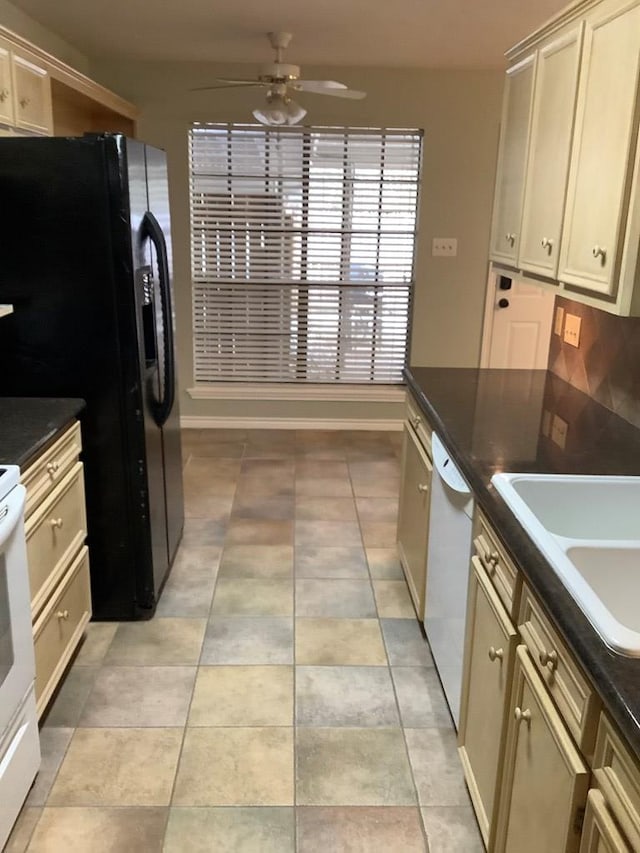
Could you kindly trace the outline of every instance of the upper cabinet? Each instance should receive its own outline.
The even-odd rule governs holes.
[[[0,124],[17,129],[18,132],[25,131],[46,135],[51,133],[53,128],[50,79],[47,70],[35,61],[34,57],[22,51],[17,51],[10,41],[0,40]]]
[[[638,268],[640,233],[640,150],[637,139],[640,110],[640,0],[584,0],[570,7],[507,54],[513,62],[507,77],[492,231],[491,259],[563,290],[573,299],[622,315],[640,315],[640,288]],[[519,109],[521,125],[527,128],[525,141],[509,127],[514,74],[525,64],[535,70],[530,97],[522,93]],[[512,167],[524,157],[525,166],[521,174]],[[508,228],[505,219],[505,198],[510,200]],[[510,251],[505,251],[505,239],[512,243]]]
[[[502,118],[502,127],[494,203],[492,230],[491,255],[493,259],[509,263],[515,262],[518,254],[524,183],[528,145],[536,59],[535,53],[521,60],[507,71]]]
[[[7,45],[0,41],[0,124],[13,125],[14,121],[14,107],[13,84],[11,70],[11,55]]]
[[[0,26],[0,135],[81,135],[86,132],[117,131],[134,137],[137,111],[134,106],[19,36]]]
[[[632,212],[629,195],[634,181],[639,111],[638,92],[640,61],[640,4],[617,0],[600,4],[587,19],[576,127],[573,142],[569,184],[562,243],[560,277],[565,282],[616,299],[617,289],[626,285],[620,276],[624,252],[628,217]],[[634,242],[637,255],[638,232],[636,221]]]
[[[557,274],[563,210],[565,201],[570,151],[575,109],[582,31],[582,24],[570,28],[568,32],[553,39],[538,50],[536,82],[525,189],[519,259],[520,266],[531,272],[553,277]]]
[[[51,134],[53,130],[51,87],[50,78],[47,71],[24,56],[14,53],[12,56],[13,86],[15,97],[15,126],[19,129],[41,134]]]

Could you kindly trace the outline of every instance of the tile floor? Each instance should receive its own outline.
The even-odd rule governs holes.
[[[475,853],[482,849],[456,754],[454,733],[427,645],[419,629],[395,551],[400,439],[395,433],[337,433],[216,430],[184,432],[186,522],[184,540],[153,620],[145,623],[93,624],[42,725],[43,766],[7,848],[10,853],[76,851],[92,853],[226,851],[230,853],[384,853],[388,852]]]

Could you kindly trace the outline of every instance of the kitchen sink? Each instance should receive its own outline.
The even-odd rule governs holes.
[[[615,652],[640,658],[640,609],[636,604],[640,599],[640,477],[614,477],[501,473],[493,476],[492,483],[541,551],[606,644]]]

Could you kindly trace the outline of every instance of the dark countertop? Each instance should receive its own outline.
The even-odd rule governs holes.
[[[84,401],[79,399],[53,398],[22,398],[6,397],[0,399],[0,463],[18,465],[22,467],[51,441],[59,431],[76,418],[85,406]]]
[[[640,659],[625,658],[609,650],[490,482],[491,476],[498,471],[553,473],[640,475],[640,431],[547,371],[466,369],[462,368],[408,368],[405,372],[408,385],[434,430],[438,433],[475,494],[476,499],[500,535],[506,547],[543,604],[635,752],[640,758]],[[564,450],[551,440],[549,423],[556,415],[568,423]]]

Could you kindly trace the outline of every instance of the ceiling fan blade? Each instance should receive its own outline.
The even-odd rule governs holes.
[[[350,89],[343,84],[333,81],[300,80],[296,80],[287,85],[292,89],[309,93],[326,95],[350,99],[361,99],[366,97],[366,93],[362,91]]]
[[[193,88],[188,91],[203,91],[219,89],[240,89],[258,87],[264,87],[270,85],[261,81],[249,80],[224,80],[215,85]]]

